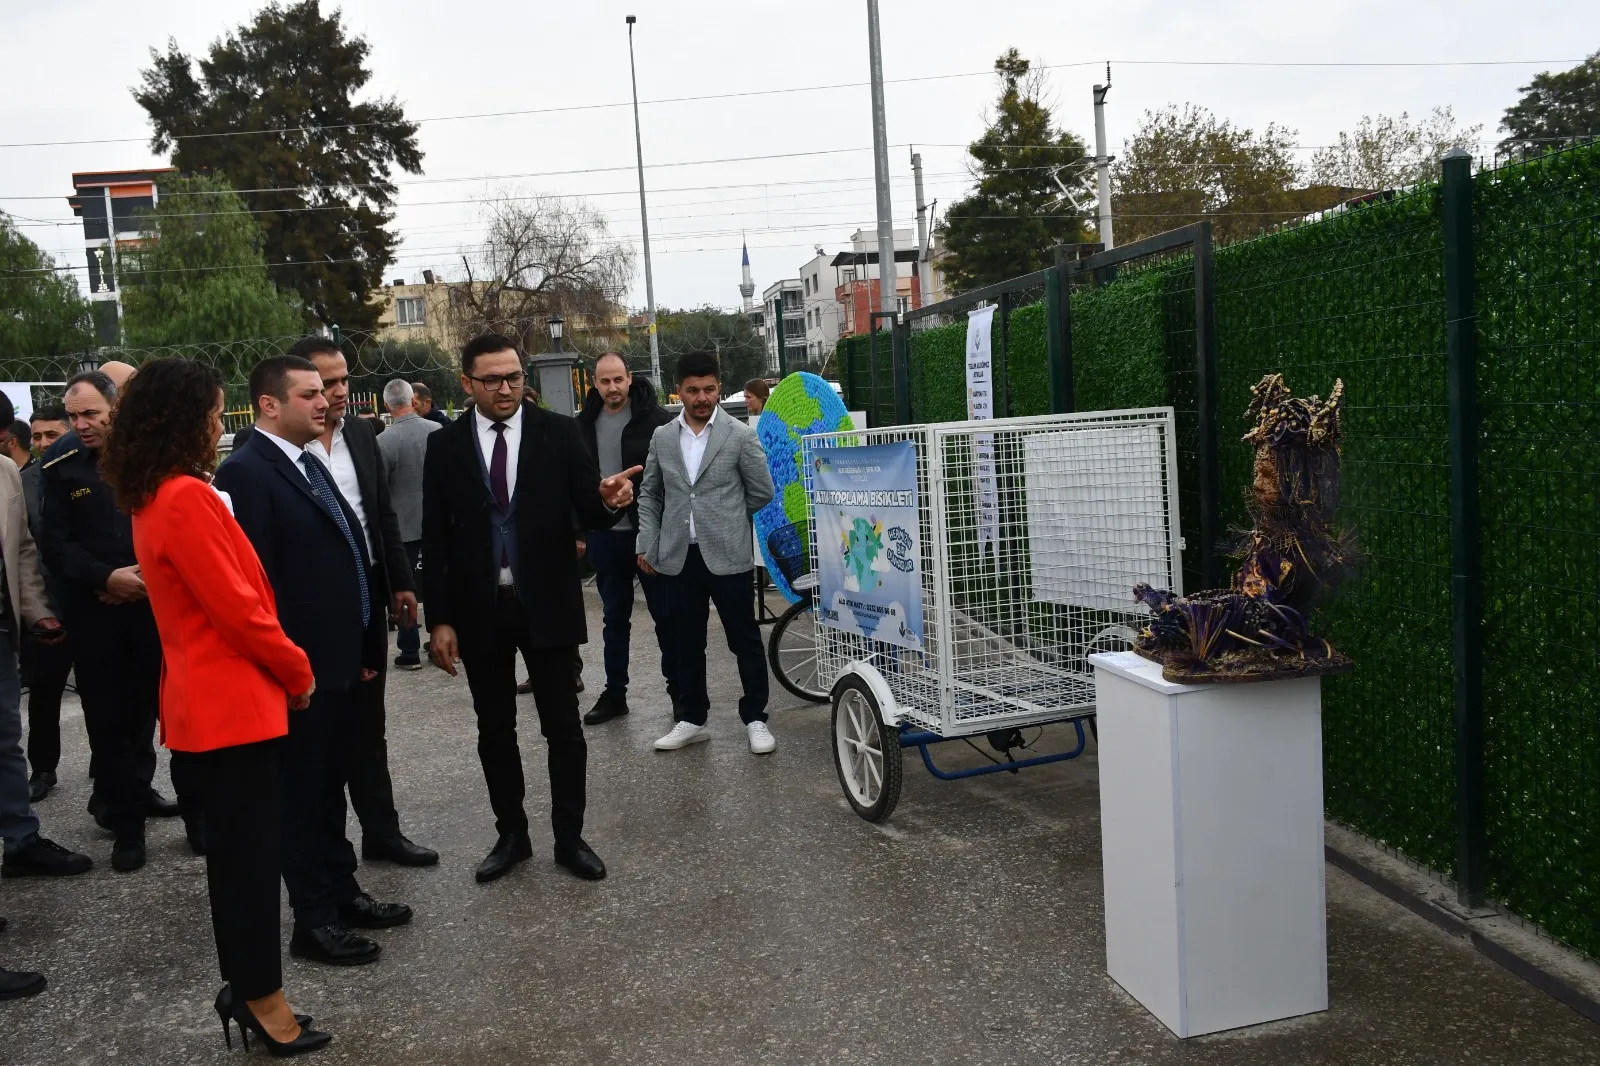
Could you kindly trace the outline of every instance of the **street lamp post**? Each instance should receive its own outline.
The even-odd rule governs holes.
[[[579,362],[578,356],[563,352],[564,319],[558,314],[551,314],[547,320],[547,327],[552,343],[552,352],[529,359],[530,376],[535,382],[545,405],[551,409],[567,415],[576,411],[580,398],[575,377]]]
[[[662,382],[657,325],[656,306],[653,293],[653,281],[645,187],[642,159],[642,140],[638,108],[636,71],[634,62],[633,33],[636,17],[628,14],[627,20],[634,117],[635,121],[637,167],[641,210],[642,243],[646,285],[648,326],[652,381],[660,388]]]

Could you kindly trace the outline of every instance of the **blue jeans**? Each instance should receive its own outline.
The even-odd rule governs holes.
[[[22,746],[21,696],[14,633],[0,629],[0,838],[4,838],[4,850],[8,855],[32,844],[39,836],[39,822],[30,805],[27,763]]]
[[[636,532],[632,530],[596,530],[586,533],[587,557],[596,574],[596,585],[602,599],[604,656],[607,692],[625,693],[629,683],[631,624],[634,602],[634,580],[636,576],[644,592],[647,608],[654,623],[667,692],[676,705],[678,688],[673,671],[669,640],[669,624],[661,577],[640,573],[636,563]]]
[[[398,628],[396,640],[400,658],[416,659],[420,657],[420,625],[415,625],[408,627],[402,624]],[[411,569],[415,587],[421,592],[421,566],[420,562],[422,541],[404,542],[403,546]]]

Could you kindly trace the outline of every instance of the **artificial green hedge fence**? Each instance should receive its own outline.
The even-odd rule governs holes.
[[[1317,625],[1357,661],[1355,673],[1324,682],[1325,780],[1328,812],[1421,863],[1447,872],[1454,863],[1455,831],[1448,434],[1441,195],[1430,183],[1402,195],[1215,251],[1223,526],[1242,525],[1251,454],[1241,442],[1249,387],[1267,372],[1283,372],[1296,393],[1326,393],[1337,377],[1346,382],[1343,519],[1356,535],[1362,556],[1352,578],[1327,604]],[[1475,176],[1474,217],[1482,438],[1480,464],[1489,889],[1494,897],[1579,949],[1600,957],[1600,508],[1600,227],[1600,145],[1588,145]],[[1171,405],[1176,411],[1186,587],[1194,587],[1199,558],[1192,257],[1180,256],[1071,292],[1074,387],[1080,411]],[[913,422],[965,419],[964,321],[911,335]],[[1014,310],[1006,331],[1011,414],[1049,410],[1043,305]]]

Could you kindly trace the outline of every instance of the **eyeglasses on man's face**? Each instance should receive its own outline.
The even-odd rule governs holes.
[[[526,374],[520,371],[502,375],[494,374],[479,376],[468,374],[464,376],[477,383],[490,392],[497,392],[508,386],[514,391],[522,387],[526,378]]]

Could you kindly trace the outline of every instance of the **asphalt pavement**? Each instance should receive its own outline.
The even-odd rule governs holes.
[[[1327,872],[1330,1010],[1318,1015],[1180,1042],[1105,976],[1095,748],[1071,762],[962,782],[938,782],[907,755],[905,792],[894,818],[879,827],[860,820],[845,804],[831,761],[829,708],[800,703],[773,685],[774,756],[750,755],[736,712],[738,674],[713,627],[711,743],[655,754],[649,742],[671,727],[642,601],[636,615],[631,716],[590,730],[588,840],[611,868],[603,883],[578,882],[551,861],[542,744],[529,696],[521,733],[536,857],[487,887],[471,876],[494,839],[466,683],[433,669],[388,676],[390,758],[404,831],[443,856],[437,868],[363,867],[362,885],[378,898],[412,904],[413,924],[375,934],[386,950],[375,966],[328,968],[287,958],[288,914],[284,923],[286,987],[292,1004],[335,1035],[335,1044],[307,1061],[405,1066],[509,1063],[634,1064],[1074,1063],[1091,1064],[1600,1064],[1600,1029],[1333,867]],[[149,866],[128,876],[110,870],[110,841],[85,814],[87,746],[77,705],[64,708],[62,786],[38,807],[48,836],[92,853],[97,867],[80,879],[0,882],[0,910],[12,923],[0,937],[0,964],[45,970],[52,985],[40,998],[0,1004],[0,1064],[225,1063],[246,1053],[226,1050],[210,1002],[219,986],[201,860],[188,855],[177,819],[151,825]],[[588,590],[591,624],[585,709],[601,687],[598,599]],[[939,752],[954,766],[980,757],[959,744]]]

